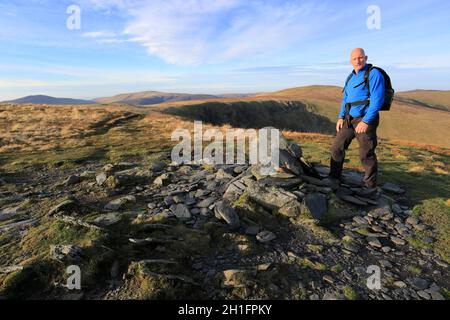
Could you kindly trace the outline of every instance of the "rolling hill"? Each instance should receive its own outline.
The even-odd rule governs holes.
[[[257,110],[262,110],[255,105],[264,103],[267,107],[269,101],[280,107],[274,114],[272,106],[268,112],[278,119],[282,119],[285,113],[285,123],[292,123],[292,113],[284,111],[283,105],[287,102],[300,102],[307,107],[309,111],[329,120],[326,126],[322,128],[315,127],[315,132],[324,133],[329,133],[329,122],[335,123],[340,108],[342,88],[335,86],[308,86],[287,89],[274,92],[263,93],[249,97],[238,99],[211,99],[204,101],[167,102],[151,106],[155,110],[166,110],[170,108],[170,113],[181,115],[187,118],[204,119],[204,115],[211,112],[221,117],[221,123],[236,123],[233,119],[238,118],[234,114],[232,119],[227,119],[230,114],[227,108],[223,108],[223,103],[232,104],[248,102]],[[450,142],[447,138],[450,134],[450,112],[444,110],[422,105],[426,102],[437,101],[442,105],[450,104],[450,99],[446,99],[446,91],[438,91],[436,97],[432,96],[432,91],[415,91],[411,93],[399,93],[394,102],[391,111],[381,113],[381,122],[379,130],[379,136],[385,139],[406,141],[421,144],[435,145],[450,148]],[[403,99],[407,95],[415,97],[414,101]],[[240,120],[248,127],[248,122],[245,118]],[[182,108],[181,112],[176,112],[173,108]],[[205,108],[210,109],[214,107],[214,111],[202,110]],[[204,107],[198,109],[198,104]],[[286,127],[293,128],[290,124]],[[276,123],[281,124],[280,120]],[[419,103],[416,101],[424,101]]]
[[[397,100],[408,103],[416,104],[420,105],[424,107],[433,108],[443,110],[450,111],[450,90],[445,91],[435,90],[416,90],[412,91],[401,92],[396,95]]]
[[[38,104],[59,105],[80,105],[95,104],[95,102],[90,100],[75,99],[67,98],[59,98],[43,95],[32,95],[13,100],[1,102],[3,103],[22,104]]]
[[[129,93],[121,94],[110,97],[106,97],[95,99],[96,102],[103,104],[116,103],[120,103],[134,105],[153,105],[168,102],[188,101],[193,100],[206,100],[210,99],[231,98],[244,98],[250,95],[246,94],[226,94],[220,95],[198,94],[176,93],[169,93],[154,91],[145,91],[143,92]]]

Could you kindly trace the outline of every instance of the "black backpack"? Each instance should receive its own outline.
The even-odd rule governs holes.
[[[391,80],[388,74],[382,69],[371,64],[368,64],[368,69],[365,73],[364,77],[364,81],[353,88],[356,88],[364,84],[369,90],[369,97],[370,99],[370,94],[369,77],[370,73],[374,68],[381,72],[384,78],[385,82],[385,98],[384,103],[380,111],[389,111],[391,107],[394,97],[395,90],[392,87]],[[370,103],[370,100],[366,100],[364,101],[358,101],[349,104],[354,105],[359,105],[365,103],[367,104]],[[343,91],[344,91],[347,85],[354,73],[352,72],[348,77],[345,84]]]

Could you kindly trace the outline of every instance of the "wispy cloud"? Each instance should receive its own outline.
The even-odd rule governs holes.
[[[116,33],[109,31],[94,31],[90,32],[86,32],[85,34],[84,32],[82,36],[86,38],[112,38],[116,36]]]
[[[323,13],[327,10],[325,5],[289,1],[284,3],[274,0],[263,1],[231,0],[155,0],[151,1],[127,0],[106,1],[102,0],[87,0],[93,7],[109,10],[114,9],[124,13],[127,18],[124,34],[130,36],[130,41],[137,42],[147,49],[148,54],[159,57],[170,64],[192,65],[207,63],[225,62],[237,58],[250,58],[254,55],[278,52],[287,47],[302,40],[306,36],[316,31],[323,23]]]

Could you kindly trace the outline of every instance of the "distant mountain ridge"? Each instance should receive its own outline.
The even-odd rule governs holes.
[[[60,105],[80,105],[95,104],[95,101],[78,99],[66,98],[59,98],[43,95],[32,95],[13,100],[5,101],[1,103],[24,104],[39,104]]]
[[[134,105],[151,105],[163,103],[168,102],[174,102],[196,100],[207,100],[211,99],[232,98],[243,98],[249,96],[248,94],[227,94],[221,95],[199,94],[177,93],[169,93],[154,91],[144,91],[142,92],[128,93],[116,95],[111,97],[107,97],[99,98],[95,99],[96,102],[104,104],[107,103],[118,103]]]

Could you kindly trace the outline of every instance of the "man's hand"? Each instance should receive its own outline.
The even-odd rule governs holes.
[[[366,123],[361,121],[357,126],[355,130],[357,134],[358,133],[359,134],[367,132],[367,131],[369,127],[370,126]]]
[[[344,123],[344,119],[339,119],[336,125],[336,131],[339,132],[342,128]]]

